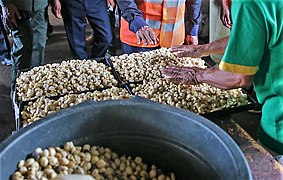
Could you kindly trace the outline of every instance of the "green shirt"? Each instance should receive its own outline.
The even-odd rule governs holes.
[[[258,100],[262,104],[263,104],[261,125],[265,132],[275,140],[283,143],[283,0],[233,0],[231,12],[233,25],[230,37],[223,60],[220,64],[220,68],[223,70],[241,74],[254,75],[254,85]]]
[[[36,11],[44,9],[48,4],[48,0],[2,0],[4,5],[6,5],[10,3],[14,4],[16,5],[18,9],[25,11]]]

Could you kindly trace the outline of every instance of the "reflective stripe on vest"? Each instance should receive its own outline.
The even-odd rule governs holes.
[[[184,16],[185,10],[185,0],[144,0],[136,2],[138,9],[142,11],[143,17],[148,25],[152,28],[160,40],[159,44],[155,45],[150,45],[144,46],[142,42],[139,46],[137,43],[137,38],[135,33],[131,32],[129,28],[129,25],[122,17],[121,20],[120,37],[122,42],[133,46],[142,47],[155,47],[160,45],[162,47],[170,47],[183,44],[185,36]]]

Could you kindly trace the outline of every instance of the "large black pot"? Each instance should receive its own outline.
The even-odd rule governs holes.
[[[93,145],[99,145],[111,147],[115,151],[121,154],[125,154],[135,156],[139,155],[148,163],[153,163],[163,169],[175,172],[177,179],[185,180],[190,179],[227,179],[231,180],[236,179],[242,180],[247,179],[252,179],[250,170],[246,160],[240,149],[232,139],[221,129],[211,122],[202,117],[190,112],[139,98],[135,98],[128,100],[122,100],[98,102],[87,102],[60,112],[38,121],[20,130],[3,142],[0,146],[0,180],[8,179],[12,173],[16,170],[17,162],[25,157],[37,147],[61,146],[67,141],[73,140],[75,144],[80,144],[89,143]]]

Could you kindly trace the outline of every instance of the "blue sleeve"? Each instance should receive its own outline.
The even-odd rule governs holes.
[[[142,16],[142,12],[138,9],[136,4],[134,0],[118,0],[116,1],[121,11],[121,14],[124,19],[129,23],[130,29],[132,32],[136,33],[141,27],[146,26],[147,26],[147,24],[143,18]]]
[[[202,19],[202,13],[200,9],[201,9],[201,6],[202,0],[187,0],[186,3],[186,11],[187,15],[186,24],[186,34],[189,35],[197,36],[198,35],[199,25]]]

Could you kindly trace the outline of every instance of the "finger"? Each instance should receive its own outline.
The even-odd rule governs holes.
[[[166,69],[161,69],[161,72],[164,77],[179,76],[179,72],[177,71],[172,70],[165,68]]]
[[[174,46],[169,49],[172,53],[173,52],[179,51],[182,46],[183,45],[177,45],[179,46]]]
[[[144,32],[142,30],[141,33],[140,38],[144,45],[147,45],[147,41],[145,37],[144,36]]]
[[[192,57],[192,56],[191,52],[185,51],[178,51],[180,52],[176,52],[175,54],[178,58],[185,57]]]
[[[62,18],[61,11],[61,9],[57,9],[56,12],[56,16],[55,14],[56,18]]]
[[[148,29],[144,31],[144,37],[147,43],[148,41],[151,45],[152,44],[154,43],[153,39],[151,39],[150,33]]]
[[[182,78],[178,77],[165,77],[165,80],[169,82],[178,83],[180,83],[184,80]]]
[[[157,39],[158,39],[156,35],[152,29],[150,29],[149,33],[150,37],[153,41],[154,44],[157,44]]]
[[[137,39],[137,44],[140,44],[141,42],[141,37],[140,39],[141,34],[140,36],[140,31],[141,30],[137,31],[136,35]]]

